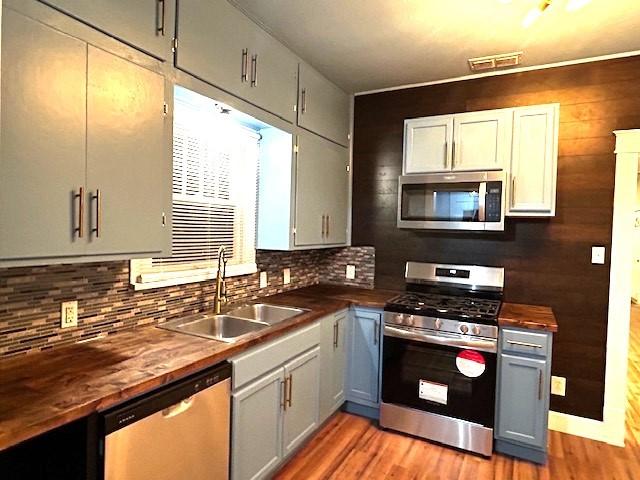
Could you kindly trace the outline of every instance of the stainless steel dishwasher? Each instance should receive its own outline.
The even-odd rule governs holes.
[[[104,436],[100,446],[99,456],[103,464],[104,480],[208,480],[229,479],[230,413],[230,387],[231,365],[225,363],[184,379],[108,411],[104,412],[102,425]]]

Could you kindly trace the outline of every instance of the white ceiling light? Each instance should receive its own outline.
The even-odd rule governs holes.
[[[590,0],[569,0],[566,6],[566,10],[570,12],[576,11],[582,8],[592,1]]]
[[[527,14],[524,19],[522,23],[523,27],[527,28],[531,26],[542,14],[545,11],[551,6],[553,0],[542,0],[540,4],[536,7],[532,8]]]
[[[472,58],[468,60],[471,71],[483,71],[516,66],[520,64],[523,52],[513,52],[511,53],[501,54],[489,56]]]

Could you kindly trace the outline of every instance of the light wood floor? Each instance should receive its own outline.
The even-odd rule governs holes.
[[[550,480],[640,480],[640,331],[640,307],[634,307],[632,315],[631,342],[629,365],[628,421],[626,445],[624,449],[585,439],[550,431],[549,462],[543,467],[496,454],[489,460],[406,436],[379,430],[372,421],[341,412],[333,418],[302,451],[297,454],[276,476],[277,480],[300,479],[308,480],[319,479],[408,479],[451,480],[527,480],[531,479]]]

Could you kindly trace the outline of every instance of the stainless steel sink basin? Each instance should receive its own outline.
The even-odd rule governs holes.
[[[273,325],[308,311],[308,310],[300,308],[267,304],[261,303],[256,303],[237,307],[227,312],[229,316],[244,318],[270,325]]]
[[[243,336],[269,327],[269,324],[235,316],[229,315],[209,315],[194,319],[181,319],[168,322],[157,326],[160,328],[226,342],[233,343]]]

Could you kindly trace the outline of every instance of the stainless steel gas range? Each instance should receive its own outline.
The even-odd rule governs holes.
[[[448,265],[408,262],[405,270],[406,292],[392,299],[385,305],[382,374],[382,400],[379,425],[487,456],[491,455],[493,447],[498,328],[497,323],[504,283],[504,269],[491,267]]]

